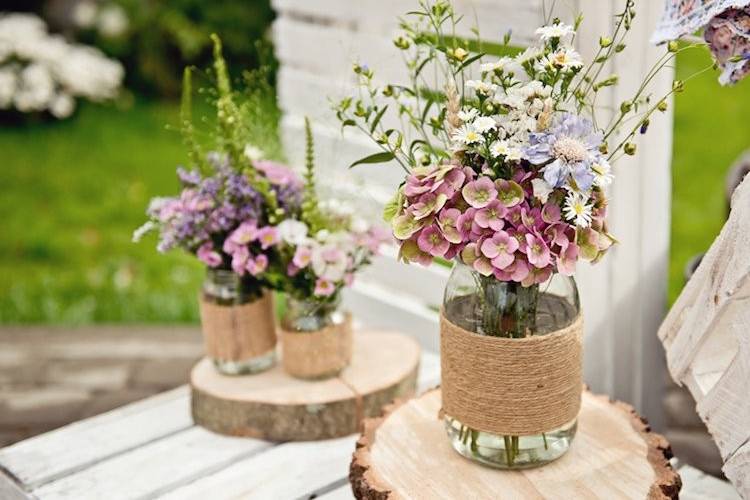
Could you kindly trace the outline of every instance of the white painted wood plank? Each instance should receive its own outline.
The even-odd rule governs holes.
[[[351,487],[349,484],[344,485],[317,497],[320,500],[351,500],[354,498]]]
[[[16,482],[0,470],[0,499],[5,500],[24,500],[32,498],[28,493],[21,488]]]
[[[25,440],[0,450],[0,464],[28,487],[35,487],[85,468],[102,460],[188,428],[193,425],[189,410],[188,390],[185,386],[112,411],[68,425],[59,429]]]
[[[347,476],[357,434],[339,439],[313,442],[286,443],[239,461],[221,470],[164,494],[163,499],[188,499],[220,498],[279,499],[306,498],[333,487],[337,489]],[[421,357],[418,384],[419,390],[434,386],[439,380],[439,359],[437,355],[425,353]]]
[[[271,443],[253,439],[228,437],[212,433],[196,426],[122,454],[79,472],[54,481],[32,491],[39,499],[111,500],[143,498],[152,498],[224,469],[234,463],[271,447]],[[71,442],[70,446],[75,447],[75,442]]]
[[[716,478],[688,465],[684,465],[678,469],[683,484],[680,494],[680,500],[740,500],[740,496],[730,483]]]
[[[379,34],[389,37],[398,28],[398,17],[419,6],[415,0],[360,0],[356,2],[349,0],[318,0],[314,3],[307,0],[273,0],[273,7],[283,16],[292,17],[328,26],[345,27],[352,31]],[[525,45],[535,38],[534,30],[542,21],[541,0],[507,0],[500,2],[493,0],[456,0],[452,2],[457,15],[465,15],[466,21],[458,26],[457,35],[465,37],[475,38],[469,27],[478,23],[481,35],[496,40],[509,30],[513,30],[514,41],[518,44]]]
[[[260,454],[235,463],[209,477],[201,479],[164,495],[163,499],[186,500],[200,500],[209,498],[284,499],[307,498],[314,492],[340,480],[348,474],[348,468],[358,435],[353,435],[342,438],[324,441],[287,443],[275,447]]]

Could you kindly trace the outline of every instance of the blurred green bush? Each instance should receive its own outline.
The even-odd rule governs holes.
[[[42,6],[38,0],[30,0],[26,7],[18,6],[20,10],[35,10],[47,20],[52,28],[79,42],[97,46],[109,55],[121,61],[126,69],[126,87],[140,94],[171,97],[179,96],[183,66],[194,65],[200,68],[209,67],[211,55],[210,33],[217,33],[223,41],[225,55],[235,73],[240,69],[255,68],[261,63],[269,64],[275,69],[273,60],[261,61],[256,45],[260,42],[270,46],[269,28],[274,16],[269,0],[225,0],[217,1],[195,0],[46,0]],[[268,49],[262,53],[273,54]]]

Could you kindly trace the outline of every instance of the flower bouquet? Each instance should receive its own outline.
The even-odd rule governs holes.
[[[353,215],[352,211],[336,198],[321,202],[317,196],[314,177],[313,143],[309,123],[306,119],[307,159],[301,211],[297,217],[289,217],[278,225],[279,239],[278,249],[287,274],[276,283],[277,288],[286,294],[286,308],[280,327],[284,368],[290,374],[298,378],[319,379],[334,376],[350,363],[352,346],[351,316],[340,310],[342,288],[352,284],[356,272],[369,263],[387,236],[382,230]]]
[[[200,299],[202,328],[207,352],[220,372],[230,374],[258,372],[272,366],[275,360],[276,330],[271,284],[281,265],[279,225],[285,214],[298,212],[302,198],[303,183],[290,169],[272,161],[259,159],[265,154],[252,145],[254,141],[263,138],[269,153],[279,152],[278,137],[273,134],[261,134],[251,127],[265,118],[251,115],[258,112],[254,105],[258,93],[272,91],[259,75],[246,75],[246,80],[251,84],[245,95],[232,91],[218,38],[214,37],[215,52],[217,129],[215,150],[205,153],[194,139],[194,130],[191,116],[191,71],[186,69],[184,81],[182,128],[193,165],[191,169],[177,168],[183,191],[176,197],[153,199],[147,212],[149,219],[133,236],[137,240],[152,229],[159,232],[158,251],[163,252],[178,248],[193,254],[206,266],[207,272]]]
[[[445,290],[441,319],[442,394],[446,428],[454,449],[471,459],[500,468],[528,467],[546,463],[564,454],[574,436],[581,395],[582,323],[577,288],[572,277],[579,259],[597,262],[616,241],[607,228],[607,188],[613,180],[611,164],[621,156],[636,154],[635,135],[646,132],[654,112],[665,111],[669,94],[683,89],[678,81],[667,95],[653,97],[647,89],[651,79],[681,50],[673,42],[632,97],[624,102],[606,127],[598,120],[596,98],[603,89],[617,84],[618,76],[602,74],[608,61],[621,52],[635,14],[633,0],[624,1],[613,35],[601,37],[595,59],[586,63],[572,45],[582,16],[571,26],[549,17],[538,31],[539,43],[521,52],[510,47],[510,37],[488,48],[497,54],[490,59],[481,40],[465,40],[454,36],[458,17],[448,1],[422,2],[401,24],[403,32],[393,42],[403,54],[409,77],[406,85],[377,85],[374,71],[364,65],[354,64],[361,92],[333,105],[343,127],[356,127],[371,137],[382,151],[354,164],[395,161],[405,170],[406,178],[385,210],[404,261],[427,265],[439,258],[456,262]],[[407,127],[390,126],[397,119]]]

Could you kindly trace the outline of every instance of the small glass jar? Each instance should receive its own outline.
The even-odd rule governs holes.
[[[546,335],[570,326],[578,318],[580,311],[578,291],[573,278],[554,273],[546,283],[524,287],[520,283],[499,281],[492,276],[486,278],[467,265],[457,261],[447,283],[444,296],[443,311],[444,318],[464,330],[482,335],[510,338],[524,338],[530,336]],[[539,466],[557,459],[567,451],[576,433],[576,419],[548,432],[536,435],[510,436],[498,435],[473,429],[449,415],[445,415],[445,427],[454,449],[467,458],[489,466],[505,469],[517,469]]]
[[[229,375],[238,375],[256,373],[266,370],[273,366],[276,360],[276,336],[272,293],[265,291],[258,281],[249,276],[241,276],[230,270],[208,268],[202,288],[201,316],[208,354],[219,372]],[[252,352],[261,349],[260,353]]]
[[[283,363],[285,371],[296,378],[318,380],[337,376],[351,361],[352,345],[351,317],[340,310],[340,298],[338,294],[328,300],[287,298],[286,309],[281,322],[281,336]]]
[[[317,299],[298,299],[287,295],[285,312],[282,319],[282,325],[284,330],[292,332],[313,332],[321,330],[327,326],[342,325],[345,321],[345,315],[340,309],[341,301],[341,297],[337,294],[333,299],[325,301],[321,301]]]

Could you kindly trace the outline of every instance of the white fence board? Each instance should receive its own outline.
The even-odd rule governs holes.
[[[195,426],[182,432],[138,448],[33,490],[33,494],[42,500],[49,499],[94,500],[106,499],[111,500],[141,498],[152,498],[222,469],[237,461],[242,460],[273,445],[267,442],[253,439],[228,437],[212,433],[200,427]],[[70,447],[74,446],[76,442],[70,442]]]
[[[188,390],[185,386],[148,399],[96,416],[26,440],[0,450],[0,465],[26,485],[32,487],[40,485],[82,469],[104,459],[185,429],[193,425],[189,410]]]

